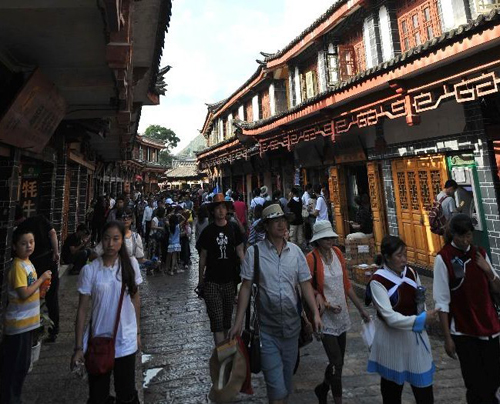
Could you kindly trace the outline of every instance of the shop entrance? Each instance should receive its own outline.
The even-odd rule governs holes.
[[[368,189],[368,177],[367,168],[365,163],[346,165],[344,171],[345,175],[346,197],[348,217],[348,221],[355,221],[358,206],[355,201],[356,196],[361,196],[364,194],[369,194]],[[349,235],[350,231],[348,226],[347,230]]]
[[[408,257],[408,262],[428,269],[432,269],[435,257],[444,244],[444,240],[440,236],[433,234],[430,230],[428,214],[436,197],[439,193],[448,177],[444,155],[420,157],[406,159],[400,159],[392,162],[392,166],[399,234],[407,245]]]

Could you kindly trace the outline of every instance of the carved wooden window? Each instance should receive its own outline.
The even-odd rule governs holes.
[[[433,201],[433,200],[429,186],[428,179],[428,172],[426,171],[419,171],[418,173],[420,186],[423,205],[424,209],[429,212],[432,207]]]
[[[442,187],[441,180],[441,172],[438,170],[435,170],[431,171],[431,185],[434,193],[433,195],[433,199],[435,199],[437,195],[441,192],[441,185]]]
[[[416,1],[412,2],[407,1],[402,5],[404,6],[400,11],[398,18],[398,22],[402,49],[403,52],[407,52],[410,48],[415,47],[437,36],[441,35],[441,27],[437,3],[437,0],[428,0],[423,2]]]
[[[363,40],[361,40],[361,41],[354,45],[355,58],[356,64],[356,74],[362,72],[366,70],[366,62],[365,49]]]
[[[301,86],[301,90],[303,101],[310,98],[314,97],[317,93],[317,82],[316,73],[312,70],[300,75]]]
[[[408,210],[409,209],[407,197],[407,190],[405,174],[404,172],[397,172],[397,176],[399,196],[401,204],[401,208],[404,210]]]
[[[408,182],[411,201],[411,207],[413,211],[417,211],[420,209],[419,204],[419,195],[417,186],[416,181],[416,177],[415,172],[409,172],[407,173],[408,177]]]
[[[340,76],[340,80],[344,81],[349,79],[357,74],[356,69],[356,60],[354,48],[352,45],[339,45],[338,48],[339,68]]]

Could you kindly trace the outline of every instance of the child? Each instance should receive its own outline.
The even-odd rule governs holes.
[[[32,331],[40,327],[40,318],[39,289],[44,281],[51,279],[51,271],[44,272],[38,280],[35,269],[28,257],[34,252],[35,242],[33,233],[25,228],[17,228],[13,235],[13,241],[12,248],[16,255],[13,262],[12,267],[8,274],[8,297],[9,303],[6,310],[5,316],[3,346],[3,361],[1,393],[1,402],[5,404],[21,402],[21,389],[31,363]]]
[[[168,219],[169,225],[169,239],[167,251],[167,255],[166,270],[169,275],[174,275],[174,269],[177,274],[185,271],[178,268],[178,255],[181,250],[180,237],[180,229],[179,216],[175,213],[170,215]]]

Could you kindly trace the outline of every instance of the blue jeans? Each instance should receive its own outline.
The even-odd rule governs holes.
[[[261,341],[261,363],[262,369],[266,383],[268,398],[271,400],[282,400],[292,393],[293,389],[292,384],[292,379],[294,367],[296,363],[298,352],[298,337],[287,338],[283,338],[272,336],[261,331],[260,335]]]

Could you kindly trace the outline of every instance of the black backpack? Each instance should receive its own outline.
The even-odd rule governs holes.
[[[429,223],[431,232],[438,235],[442,235],[444,234],[447,221],[443,211],[442,204],[447,197],[447,195],[438,200],[434,201],[433,205],[428,215],[429,219]]]

